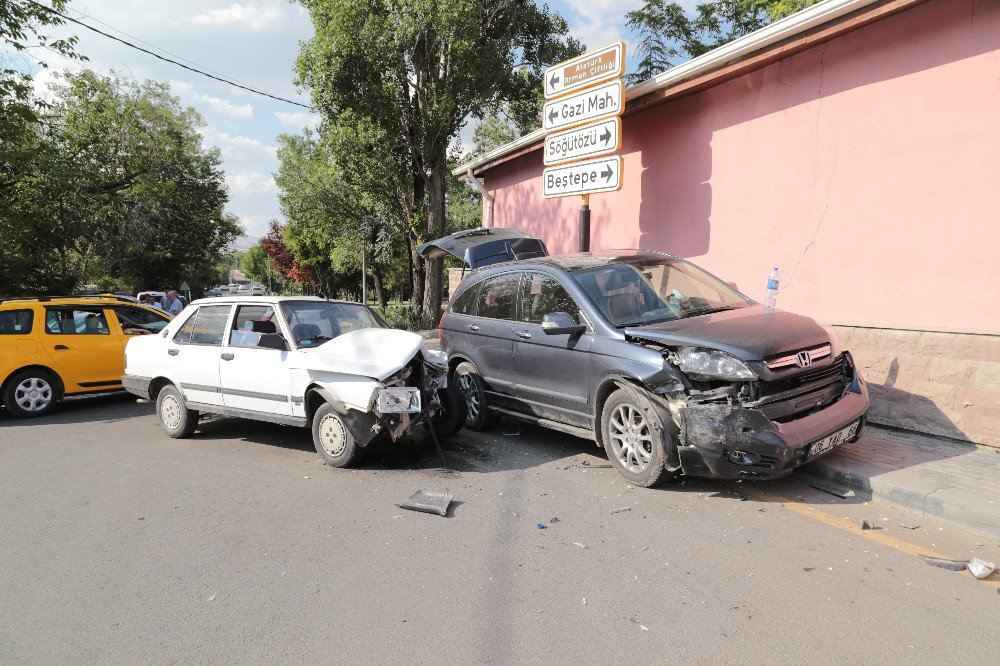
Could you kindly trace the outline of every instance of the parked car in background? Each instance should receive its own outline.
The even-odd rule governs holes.
[[[213,298],[219,295],[215,290],[211,289],[207,289],[202,291],[202,298]]]
[[[121,377],[124,369],[124,348],[130,338],[161,332],[170,320],[162,312],[119,298],[97,297],[40,297],[0,301],[0,400],[9,414],[16,417],[36,417],[49,413],[61,398],[122,389]]]
[[[834,332],[809,318],[782,311],[768,311],[726,283],[684,259],[657,252],[625,250],[546,257],[543,243],[528,249],[530,257],[517,260],[517,248],[529,246],[517,230],[487,229],[461,233],[423,245],[420,251],[429,256],[452,254],[470,262],[475,271],[463,280],[441,320],[442,349],[448,353],[453,378],[466,398],[468,428],[485,431],[501,414],[591,439],[604,447],[614,467],[634,485],[651,486],[673,474],[725,478],[774,478],[860,437],[869,405],[867,389],[849,352],[841,349]]]
[[[252,285],[250,289],[250,294],[254,296],[261,296],[265,294],[265,290],[263,286],[259,285]]]
[[[193,435],[203,412],[311,428],[315,448],[328,464],[339,467],[352,464],[376,436],[383,435],[394,441],[428,424],[445,437],[459,430],[465,422],[465,404],[459,392],[447,383],[447,361],[442,353],[428,349],[421,335],[389,328],[367,305],[314,298],[227,296],[195,302],[158,335],[132,341],[126,349],[126,369],[121,381],[131,393],[156,401],[159,422],[169,436],[179,438]]]

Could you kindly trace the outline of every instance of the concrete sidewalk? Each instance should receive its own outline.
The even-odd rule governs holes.
[[[869,427],[858,442],[842,446],[828,455],[798,470],[795,475],[851,489],[864,499],[870,498],[924,515],[944,519],[970,531],[1000,539],[1000,450],[912,433]]]

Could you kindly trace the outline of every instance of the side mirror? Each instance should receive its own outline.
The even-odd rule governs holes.
[[[280,350],[284,351],[289,349],[285,339],[279,333],[266,333],[261,335],[256,346],[264,348]]]
[[[586,326],[578,323],[572,316],[565,312],[556,312],[543,315],[542,327],[545,334],[550,335],[578,335],[586,331]]]

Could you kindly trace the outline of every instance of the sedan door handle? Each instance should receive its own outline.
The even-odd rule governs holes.
[[[523,339],[530,339],[532,336],[529,332],[525,331],[519,331],[521,332],[517,332],[518,337],[522,338]]]
[[[480,327],[476,325],[472,324],[470,324],[469,326],[468,324],[468,329],[475,332],[480,330]]]
[[[235,355],[232,353],[222,353],[221,356],[222,360],[229,361],[234,359]]]
[[[70,348],[69,347],[59,344],[61,345],[55,345],[54,348],[56,350],[67,350]]]
[[[169,349],[167,353],[171,356],[176,356],[180,353],[178,349]]]

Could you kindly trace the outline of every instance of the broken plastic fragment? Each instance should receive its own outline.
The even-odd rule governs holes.
[[[610,514],[614,514],[623,512],[627,512],[631,510],[630,507],[622,507],[620,508],[614,509],[610,511]]]
[[[453,499],[453,495],[448,493],[420,490],[415,493],[405,502],[397,504],[398,507],[411,510],[436,514],[442,516],[446,516],[449,507]]]
[[[547,529],[547,526],[543,523],[537,523],[536,526],[537,529],[542,530]]]
[[[972,558],[966,565],[966,567],[970,573],[978,579],[982,579],[992,574],[995,569],[994,563],[978,558]]]

